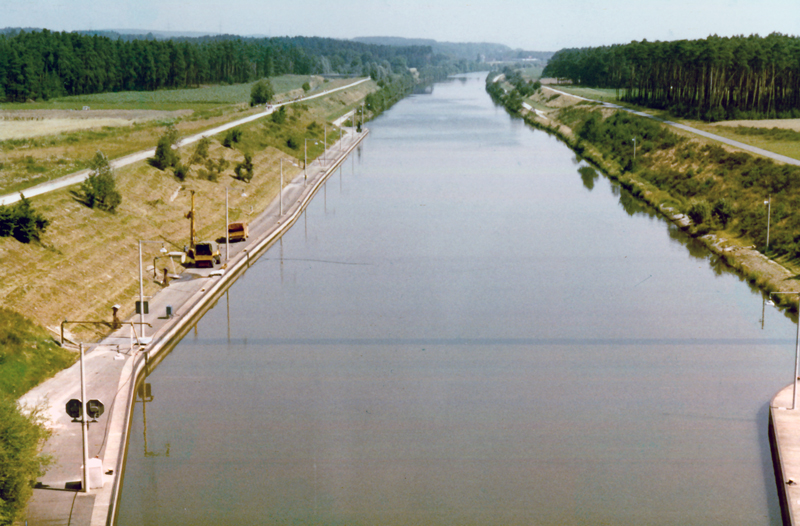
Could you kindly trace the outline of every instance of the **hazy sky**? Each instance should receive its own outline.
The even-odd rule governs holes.
[[[494,42],[529,50],[554,51],[566,47],[579,47],[626,43],[632,40],[670,40],[704,38],[711,34],[723,36],[758,34],[763,36],[774,32],[800,36],[800,0],[394,0],[111,0],[0,0],[0,27],[43,27],[58,31],[85,29],[138,29],[196,31],[212,33],[321,36],[346,39],[358,36],[398,36],[456,42]]]

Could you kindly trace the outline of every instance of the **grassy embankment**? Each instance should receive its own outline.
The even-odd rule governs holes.
[[[151,92],[123,92],[59,98],[47,102],[6,104],[0,105],[0,125],[6,140],[0,141],[0,194],[15,192],[45,181],[86,168],[97,150],[102,151],[111,159],[153,147],[167,124],[175,125],[181,135],[190,135],[264,109],[249,107],[251,83],[246,84]],[[278,102],[301,95],[303,83],[308,82],[312,87],[311,93],[346,83],[344,79],[325,83],[321,77],[288,75],[271,79]],[[54,134],[46,132],[52,121],[48,111],[64,121],[72,121],[76,127],[94,121],[99,125],[91,129],[76,129]],[[44,134],[30,125],[40,122]],[[81,111],[87,105],[91,111]],[[104,125],[108,120],[116,125]]]
[[[211,140],[208,157],[215,160],[224,159],[229,163],[216,182],[199,178],[202,168],[199,163],[192,164],[189,178],[180,182],[170,170],[161,171],[143,162],[116,171],[116,184],[124,199],[114,214],[87,208],[73,197],[70,188],[31,198],[33,206],[52,221],[40,244],[23,244],[10,237],[0,239],[0,291],[6,307],[25,314],[38,324],[55,328],[63,319],[110,320],[110,307],[116,303],[122,305],[121,315],[124,319],[133,313],[133,300],[138,290],[137,239],[160,240],[171,250],[179,250],[188,243],[189,223],[185,216],[190,207],[190,191],[195,190],[198,239],[217,238],[224,233],[226,185],[230,190],[231,220],[253,218],[277,196],[281,158],[294,158],[297,166],[283,165],[287,182],[302,168],[304,137],[322,140],[324,124],[355,107],[377,87],[372,81],[356,87],[287,108],[285,122],[278,124],[267,118],[242,126],[242,138],[229,149],[221,144],[224,134]],[[252,181],[247,183],[232,178],[234,166],[244,160],[244,153],[251,153],[255,169]],[[165,128],[155,126],[147,132],[151,140],[147,142],[134,132],[133,146],[119,146],[130,151],[153,146]],[[82,340],[89,341],[102,335],[94,327],[71,327]],[[154,244],[144,245],[144,260],[152,278],[152,262],[160,247]],[[181,162],[189,165],[196,147],[196,143],[180,150]],[[308,142],[309,162],[321,154],[322,146]],[[145,295],[153,295],[160,286],[149,278],[145,284]],[[182,133],[200,128],[182,121],[175,125]],[[107,143],[101,141],[81,146],[86,154],[94,153],[94,148]],[[46,148],[39,155],[50,155]]]
[[[50,462],[49,458],[38,455],[42,441],[49,435],[38,412],[20,412],[15,401],[18,397],[55,372],[74,364],[77,355],[58,346],[47,332],[16,312],[0,307],[0,524],[17,524],[33,491],[31,481],[36,479]]]
[[[797,258],[800,253],[800,216],[791,213],[791,204],[800,199],[800,168],[781,164],[736,150],[686,132],[679,132],[651,120],[553,93],[545,87],[525,101],[546,114],[541,116],[526,112],[523,118],[532,125],[555,134],[635,196],[647,202],[698,238],[751,282],[766,291],[800,291],[800,284],[796,278],[800,269]],[[766,246],[767,208],[763,202],[772,195],[772,209],[769,247]],[[781,295],[778,300],[795,309],[797,299]],[[511,98],[494,88],[494,98],[504,103]],[[637,160],[633,161],[633,137],[637,138]],[[786,133],[769,132],[786,140]],[[506,83],[502,87],[510,93],[514,88]],[[582,91],[579,95],[589,97],[598,95]],[[774,260],[769,260],[755,249],[760,250]],[[770,135],[757,132],[762,139]],[[761,147],[772,145],[765,140]]]
[[[631,108],[667,120],[680,123],[733,140],[792,158],[800,160],[800,119],[781,119],[759,120],[723,121],[716,123],[712,123],[675,117],[666,111],[643,107],[617,100],[619,90],[619,96],[624,95],[624,90],[597,88],[588,88],[580,86],[564,85],[549,86],[568,93],[590,99],[612,103]]]

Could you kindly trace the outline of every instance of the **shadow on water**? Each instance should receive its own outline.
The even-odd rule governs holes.
[[[780,500],[778,496],[777,483],[777,474],[774,468],[769,433],[769,414],[770,402],[766,402],[759,410],[756,416],[756,424],[757,422],[762,468],[766,490],[766,495],[770,517],[771,524],[780,524],[782,521]]]

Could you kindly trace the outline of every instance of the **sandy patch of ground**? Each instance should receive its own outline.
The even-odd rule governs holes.
[[[0,121],[0,140],[17,139],[41,136],[94,128],[126,126],[135,122],[123,119],[47,119],[45,120],[7,121]]]
[[[766,120],[742,120],[724,121],[711,124],[709,126],[719,126],[736,127],[738,126],[754,128],[766,128],[771,129],[773,128],[788,129],[800,132],[800,119],[768,119]]]
[[[544,90],[540,91],[541,95],[536,95],[537,101],[551,108],[562,108],[575,105],[584,102],[584,100],[577,96],[569,94],[563,94],[554,92],[548,89],[547,91]]]
[[[559,80],[555,78],[551,78],[547,77],[548,78],[540,78],[539,81],[544,85],[554,85],[559,84]],[[571,82],[566,82],[563,84],[571,84]]]
[[[112,127],[127,126],[134,123],[157,119],[168,119],[190,114],[191,110],[172,111],[140,110],[87,110],[83,111],[69,110],[19,110],[15,111],[0,111],[0,140],[17,139],[55,134],[88,129],[98,129],[104,127]]]

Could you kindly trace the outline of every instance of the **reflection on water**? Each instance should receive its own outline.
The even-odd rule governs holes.
[[[593,167],[588,165],[584,165],[577,170],[581,177],[584,187],[591,191],[594,187],[595,183],[599,177],[598,173]]]
[[[302,227],[296,226],[231,288],[224,304],[220,302],[149,376],[154,400],[135,406],[119,519],[119,525],[237,524],[781,524],[766,434],[766,401],[787,382],[793,366],[794,326],[775,310],[766,309],[763,330],[761,296],[726,271],[701,246],[602,177],[591,176],[560,141],[511,119],[485,95],[483,76],[471,75],[406,99],[376,120],[355,166],[312,201]]]

